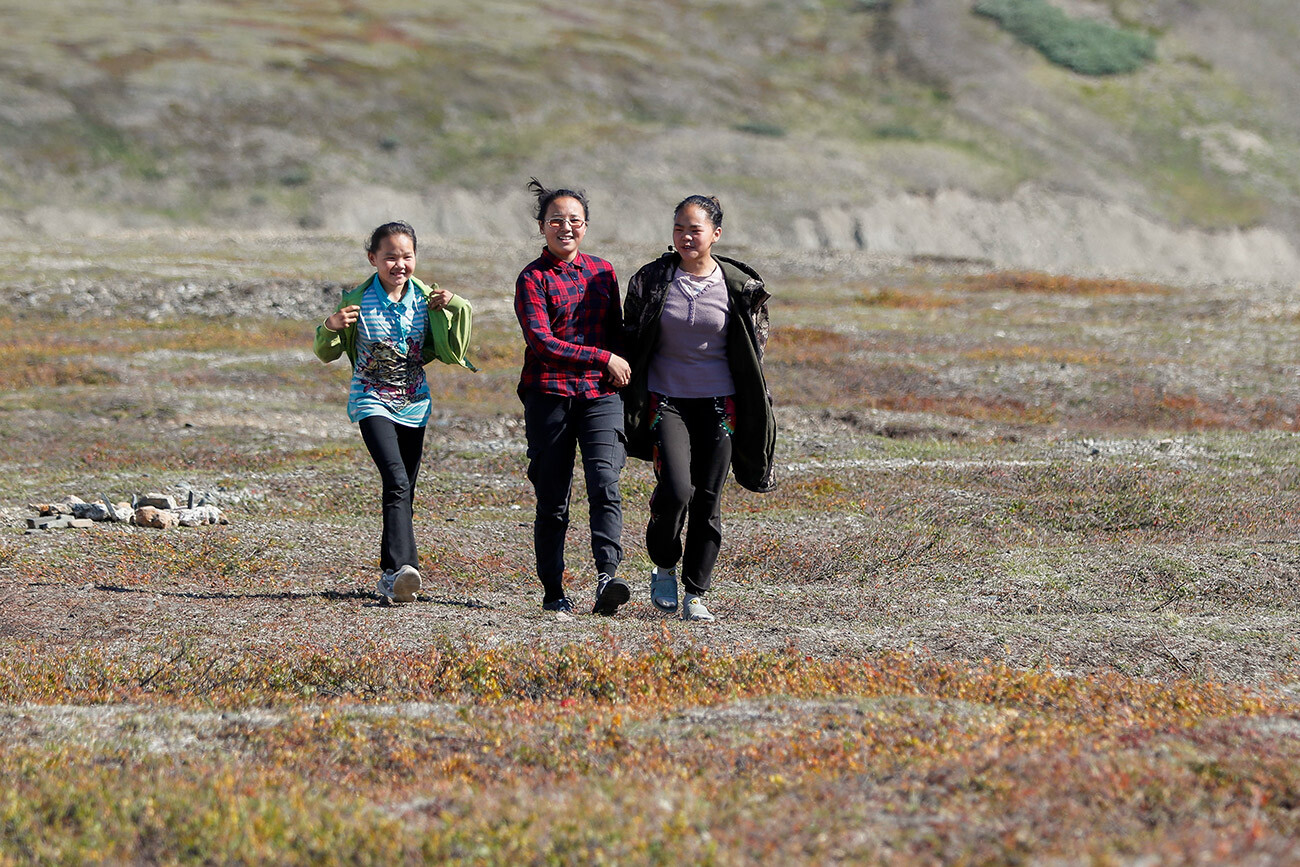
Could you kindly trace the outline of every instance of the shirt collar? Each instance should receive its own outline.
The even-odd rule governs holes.
[[[376,273],[372,278],[371,283],[381,306],[387,309],[400,309],[405,310],[410,308],[414,301],[414,295],[417,290],[414,283],[408,278],[407,288],[402,297],[397,301],[392,301],[388,296]]]
[[[584,268],[583,261],[586,255],[579,251],[572,263],[565,262],[551,252],[549,247],[543,247],[542,254],[542,259],[548,268],[553,269],[564,270],[573,269],[581,272]]]

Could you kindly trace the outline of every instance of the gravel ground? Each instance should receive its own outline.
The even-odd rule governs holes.
[[[663,635],[720,649],[798,647],[819,657],[901,650],[948,658],[1166,678],[1300,682],[1297,666],[1297,450],[1284,413],[1299,404],[1291,296],[1267,287],[1192,285],[1164,295],[1081,296],[953,291],[970,266],[858,256],[770,256],[776,328],[802,328],[800,342],[773,345],[768,372],[780,406],[782,488],[766,498],[728,489],[726,541],[709,625],[667,620],[649,605],[641,531],[652,474],[636,461],[625,472],[627,575],[634,601],[614,618],[545,614],[531,572],[529,508],[512,348],[496,355],[477,378],[436,377],[447,404],[431,425],[417,520],[427,579],[424,597],[411,606],[382,607],[373,593],[374,473],[341,411],[342,374],[309,358],[310,310],[324,310],[346,282],[310,276],[343,268],[337,239],[306,235],[283,242],[318,264],[268,282],[248,277],[266,263],[228,258],[233,279],[176,281],[164,274],[40,274],[11,288],[19,318],[89,324],[89,317],[123,317],[159,339],[187,325],[270,328],[275,321],[301,321],[301,342],[280,347],[253,340],[222,352],[173,346],[90,352],[116,379],[12,392],[0,401],[6,442],[0,516],[9,527],[0,574],[0,640],[100,647],[123,653],[159,652],[181,641],[209,652],[250,652],[298,641],[343,653],[360,641],[418,648],[443,637],[466,642],[607,645],[643,651]],[[19,529],[29,503],[71,495],[125,497],[144,490],[201,491],[228,512],[231,525],[170,532],[119,527],[27,534]],[[1138,429],[1124,418],[1132,394],[1156,387],[1202,400],[1268,398],[1283,409],[1274,425]],[[506,258],[469,246],[445,250],[433,266],[474,298],[484,340],[513,341]],[[854,306],[862,286],[895,286],[956,300],[938,311]],[[579,480],[569,541],[570,593],[589,601],[595,581],[585,566],[585,509]],[[947,411],[952,402],[983,394],[989,403],[1053,406],[1055,421]],[[935,408],[890,408],[885,365],[910,364],[907,386]],[[250,574],[209,576],[180,562],[206,538],[208,568],[245,557],[260,565]],[[1141,511],[1133,528],[1083,530],[1101,508]],[[836,365],[796,355],[827,335],[848,343]],[[1041,475],[1053,473],[1081,492],[1063,507]],[[1153,502],[1178,518],[1172,528],[1141,524]],[[99,449],[112,466],[63,455],[64,448]],[[1137,486],[1132,503],[1112,501],[1115,484]],[[1065,347],[1087,359],[1058,365],[1050,356]],[[108,436],[132,443],[104,453]],[[228,256],[218,238],[204,255]],[[63,433],[57,446],[45,434],[56,424]],[[159,466],[159,453],[187,466]]]

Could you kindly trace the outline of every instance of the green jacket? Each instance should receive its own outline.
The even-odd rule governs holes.
[[[468,300],[454,295],[447,307],[440,310],[429,309],[422,353],[423,364],[427,364],[435,359],[447,364],[455,364],[473,371],[478,370],[466,357],[472,330],[472,308]],[[354,367],[356,362],[356,323],[341,332],[329,331],[323,323],[317,326],[313,349],[317,357],[328,363],[345,353]],[[336,312],[346,306],[361,305],[364,293],[374,279],[373,275],[358,286],[343,293],[340,303],[332,312]],[[412,276],[409,282],[427,298],[438,284],[427,285]]]

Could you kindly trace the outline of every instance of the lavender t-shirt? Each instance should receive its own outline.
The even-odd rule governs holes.
[[[648,389],[669,397],[686,398],[719,397],[734,394],[734,386],[727,360],[726,349],[729,304],[727,291],[721,268],[717,267],[708,276],[698,277],[678,269],[668,290],[661,316],[659,345],[648,369]]]

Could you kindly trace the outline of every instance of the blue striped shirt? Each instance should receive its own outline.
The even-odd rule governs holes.
[[[427,300],[409,281],[400,301],[390,301],[376,275],[365,289],[357,326],[357,355],[348,400],[348,417],[354,423],[368,417],[381,416],[403,425],[420,428],[427,424],[431,411],[431,400],[422,360],[422,350],[427,328]]]

